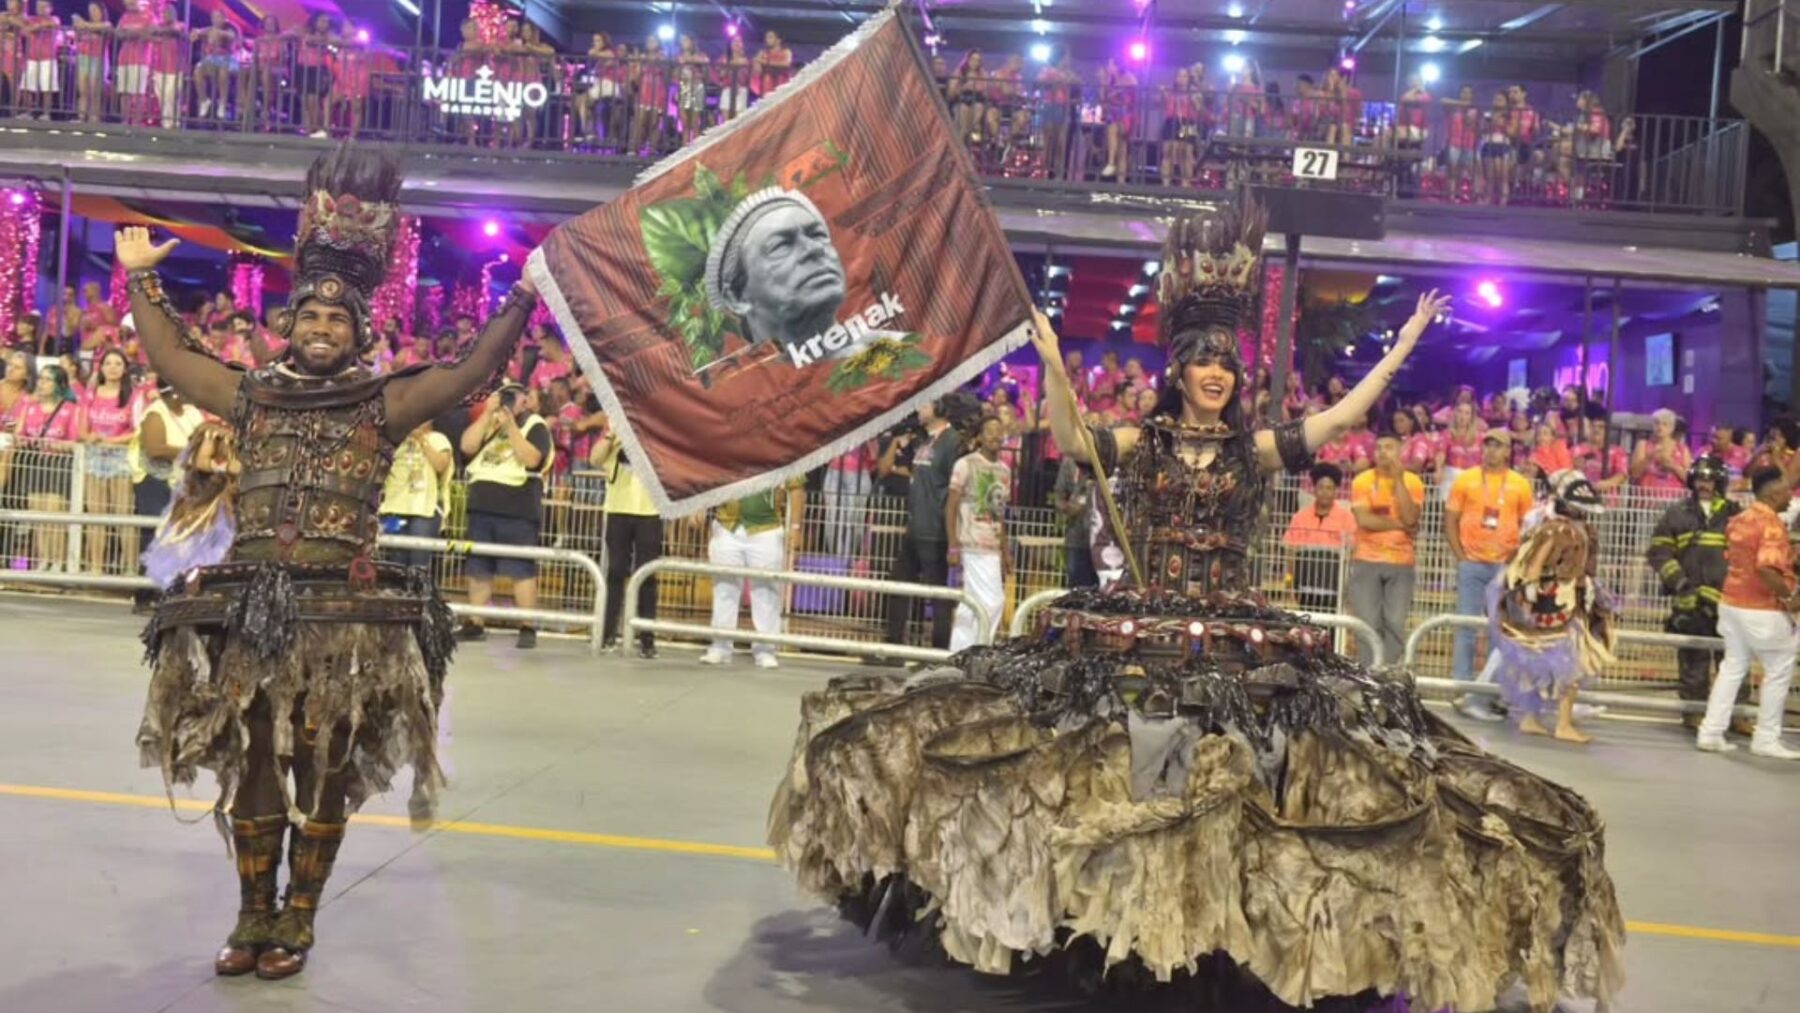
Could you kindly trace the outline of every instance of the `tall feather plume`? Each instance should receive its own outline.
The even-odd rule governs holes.
[[[354,147],[346,143],[314,160],[305,177],[306,202],[301,213],[296,245],[296,273],[303,278],[335,273],[366,296],[386,278],[398,225],[398,204],[404,177],[398,158],[371,146]]]
[[[1157,293],[1161,309],[1161,339],[1165,345],[1182,332],[1220,328],[1234,332],[1252,307],[1259,278],[1258,268],[1268,219],[1267,211],[1247,192],[1238,203],[1211,212],[1182,216],[1171,226],[1165,243]]]

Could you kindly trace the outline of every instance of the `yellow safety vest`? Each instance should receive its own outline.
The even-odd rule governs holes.
[[[193,434],[204,422],[204,414],[193,405],[184,405],[179,415],[171,411],[166,403],[159,398],[147,407],[143,422],[153,414],[163,418],[166,444],[185,449]],[[141,420],[127,448],[127,458],[133,484],[141,483],[149,476],[151,463],[144,451],[142,444],[143,424]],[[172,489],[180,482],[179,454],[170,464],[170,471],[166,480]]]
[[[554,462],[555,450],[553,441],[536,469],[527,469],[518,458],[509,440],[502,436],[495,436],[488,441],[467,465],[467,477],[470,484],[477,482],[490,482],[517,488],[534,478],[540,478],[549,472]],[[528,438],[534,427],[548,428],[546,423],[539,415],[531,414],[520,427],[522,434]]]

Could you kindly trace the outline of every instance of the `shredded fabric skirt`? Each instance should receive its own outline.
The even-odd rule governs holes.
[[[1511,714],[1519,718],[1530,716],[1543,721],[1552,719],[1562,698],[1615,660],[1611,650],[1610,627],[1602,619],[1598,633],[1586,610],[1576,611],[1560,630],[1520,633],[1529,629],[1530,613],[1515,590],[1508,590],[1502,573],[1486,589],[1490,636],[1497,663],[1493,677]],[[1610,612],[1610,599],[1601,598]]]
[[[265,700],[271,722],[270,761],[275,771],[289,771],[298,756],[312,763],[312,783],[322,787],[328,775],[342,781],[352,813],[373,795],[388,791],[401,767],[413,768],[411,815],[417,825],[431,821],[444,779],[437,753],[437,716],[444,697],[444,675],[453,645],[449,612],[424,580],[424,586],[368,593],[376,598],[426,602],[421,621],[320,621],[282,617],[267,618],[269,629],[243,617],[260,614],[257,608],[239,608],[220,624],[153,624],[147,635],[153,674],[137,739],[142,765],[160,769],[168,786],[193,784],[200,769],[212,772],[220,786],[214,816],[227,815],[242,785],[252,745],[249,722],[252,707]],[[298,819],[316,810],[318,790],[310,797],[288,797],[290,816]],[[268,580],[258,580],[242,596],[249,601],[268,596]],[[313,741],[331,748],[303,748]]]
[[[769,842],[804,888],[880,935],[931,933],[948,958],[992,974],[1026,971],[1034,961],[1090,960],[1082,980],[1190,981],[1222,953],[1282,1003],[1305,1008],[1336,997],[1405,995],[1413,1009],[1491,1010],[1500,995],[1521,982],[1534,1010],[1551,1010],[1560,994],[1609,1001],[1622,983],[1623,921],[1605,868],[1602,824],[1581,797],[1485,753],[1424,711],[1402,723],[1377,713],[1413,691],[1404,673],[1358,675],[1341,658],[1319,660],[1316,675],[1275,674],[1292,691],[1314,679],[1341,692],[1336,718],[1253,728],[1257,716],[1221,704],[1233,677],[1221,677],[1212,715],[1144,716],[1141,704],[1045,709],[1041,692],[989,675],[987,657],[1002,654],[1001,666],[1058,648],[1016,643],[959,654],[954,667],[914,676],[846,676],[805,697],[794,756],[771,805]],[[1106,667],[1090,653],[1072,664]]]

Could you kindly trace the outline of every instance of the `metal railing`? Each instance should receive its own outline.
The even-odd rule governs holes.
[[[1741,209],[1747,136],[1733,121],[1611,113],[1597,106],[1540,110],[1436,97],[1369,102],[1350,92],[1290,91],[1245,78],[1226,88],[1176,88],[1172,70],[1158,80],[1080,81],[1053,69],[984,72],[945,71],[938,85],[981,173],[999,179],[1058,180],[1100,186],[1227,190],[1247,182],[1342,189],[1414,199],[1729,214]],[[397,48],[346,41],[248,40],[229,53],[212,52],[185,36],[163,39],[148,58],[143,44],[107,36],[100,57],[58,48],[49,90],[9,89],[0,117],[218,133],[283,133],[559,155],[597,155],[638,162],[673,152],[705,129],[740,113],[785,77],[716,59],[696,64],[641,54],[622,60],[514,50]],[[1336,152],[1336,178],[1294,177],[1298,147]]]
[[[72,515],[118,513],[89,506],[106,480],[89,479],[86,445],[74,445],[61,453],[18,454],[0,483],[0,509],[31,507],[61,519],[54,525],[0,519],[0,584],[46,565],[71,573],[126,575],[136,573],[137,527],[118,529],[134,537],[121,539],[109,524],[68,520]],[[908,517],[905,499],[871,494],[864,483],[853,493],[806,492],[800,537],[786,542],[783,569],[872,580],[891,573]],[[605,589],[595,573],[605,548],[604,484],[596,474],[581,471],[553,476],[546,486],[540,545],[585,557],[562,555],[537,567],[541,607],[585,616]],[[1643,556],[1658,518],[1677,494],[1629,487],[1607,494],[1608,510],[1598,523],[1600,545],[1599,581],[1618,601],[1621,630],[1660,631],[1672,602]],[[1068,586],[1064,519],[1047,504],[1049,481],[1029,478],[1045,466],[1029,449],[1014,463],[1016,499],[1007,516],[1007,548],[1013,563],[1002,621],[1038,592]],[[790,633],[872,642],[886,639],[886,616],[878,589],[789,586],[785,620]],[[1318,613],[1348,610],[1306,606],[1293,587],[1293,552],[1281,543],[1289,519],[1312,503],[1304,481],[1284,476],[1271,483],[1262,530],[1251,552],[1255,585],[1279,608]],[[1457,569],[1443,532],[1443,484],[1431,482],[1418,533],[1412,625],[1457,609]],[[1616,651],[1619,661],[1593,680],[1595,687],[1672,690],[1677,682],[1673,658],[1651,644],[1628,640]],[[670,573],[658,582],[658,616],[663,620],[704,620],[712,614],[712,588],[702,573]],[[697,562],[707,559],[711,521],[703,514],[663,522],[662,555]],[[466,588],[462,555],[443,553],[433,559],[438,586],[453,600]],[[453,544],[467,532],[464,485],[453,484],[441,537]],[[1420,645],[1417,663],[1436,674],[1448,671],[1448,652],[1430,640]],[[155,520],[134,518],[139,528]],[[504,597],[506,578],[495,589]]]
[[[1744,67],[1754,67],[1774,74],[1800,75],[1800,3],[1791,3],[1787,0],[1746,0],[1742,35],[1740,61]]]
[[[1582,703],[1661,714],[1704,714],[1708,705],[1703,701],[1674,700],[1632,693],[1579,690],[1575,698]],[[1721,638],[1684,635],[1642,630],[1624,629],[1616,631],[1616,641],[1671,649],[1696,648],[1722,653],[1725,646]],[[1427,618],[1414,629],[1406,642],[1403,664],[1411,666],[1425,637],[1436,631],[1453,628],[1485,629],[1489,623],[1485,617],[1445,614]],[[1499,696],[1502,688],[1485,681],[1419,677],[1415,680],[1421,690],[1435,696],[1456,696],[1467,694]],[[1736,705],[1731,712],[1734,717],[1756,718],[1759,708],[1749,705]]]
[[[975,617],[977,643],[991,643],[995,619],[981,602],[963,589],[797,571],[772,571],[663,557],[649,561],[632,573],[624,590],[621,643],[630,634],[640,632],[693,637],[707,640],[726,639],[799,647],[873,657],[938,662],[952,656],[948,650],[846,638],[750,630],[650,619],[638,616],[638,595],[645,581],[666,571],[718,577],[722,576],[896,596],[952,601],[969,608]]]
[[[459,615],[524,622],[589,627],[591,652],[598,655],[602,642],[606,587],[600,563],[585,554],[553,548],[506,545],[382,534],[377,543],[380,547],[461,556],[471,555],[565,563],[586,569],[592,576],[596,590],[591,613],[450,602],[451,610]],[[161,591],[147,576],[58,569],[0,571],[0,585],[11,584],[56,587],[83,587],[129,591]],[[161,523],[158,518],[133,515],[103,515],[32,511],[0,510],[0,523],[65,526],[76,532],[84,525],[154,529]]]

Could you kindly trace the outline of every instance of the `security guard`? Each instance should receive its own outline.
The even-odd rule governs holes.
[[[1673,599],[1673,609],[1664,626],[1668,632],[1696,636],[1717,637],[1716,626],[1722,585],[1728,569],[1725,556],[1727,524],[1740,512],[1740,506],[1724,497],[1730,473],[1719,458],[1709,455],[1696,459],[1688,471],[1687,484],[1691,495],[1669,506],[1657,524],[1648,551],[1648,561]],[[1714,650],[1701,648],[1678,649],[1679,695],[1685,701],[1707,701],[1710,688]],[[1698,728],[1701,714],[1689,713],[1682,719],[1688,728]]]

